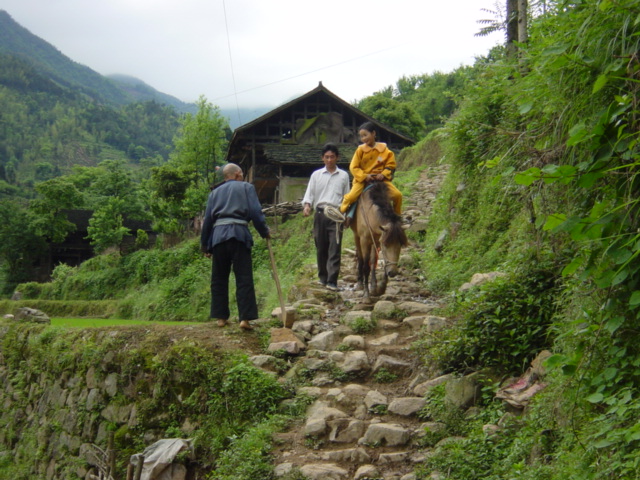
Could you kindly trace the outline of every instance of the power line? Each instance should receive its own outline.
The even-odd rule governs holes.
[[[238,118],[238,123],[241,124],[240,112],[235,77],[230,41],[229,30],[228,26],[225,0],[222,0],[224,15],[225,24],[227,40],[229,57],[234,93],[236,102],[236,106]],[[228,95],[226,98],[232,95]]]
[[[234,81],[234,93],[218,97],[212,100],[215,101],[236,95],[236,103],[238,106],[238,94],[245,93],[263,88],[297,78],[314,73],[339,66],[348,63],[365,58],[393,49],[401,47],[408,44],[410,42],[405,42],[405,43],[389,47],[356,57],[339,62],[302,73],[281,79],[268,83],[254,87],[249,88],[238,92]]]

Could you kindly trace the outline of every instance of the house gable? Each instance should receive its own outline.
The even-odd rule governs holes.
[[[336,144],[340,151],[339,166],[347,169],[359,141],[357,129],[363,122],[370,121],[376,125],[379,141],[387,143],[390,148],[396,151],[413,144],[413,140],[382,124],[333,94],[320,83],[315,89],[236,129],[229,146],[226,161],[240,165],[245,173],[245,178],[254,185],[263,204],[278,203],[282,201],[296,201],[285,192],[294,190],[281,187],[299,182],[283,179],[302,178],[307,179],[314,170],[322,166],[321,155],[322,146],[328,142]]]

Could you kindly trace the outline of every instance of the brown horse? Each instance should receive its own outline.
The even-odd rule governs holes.
[[[377,182],[365,190],[359,198],[354,219],[350,227],[354,231],[357,260],[357,269],[358,285],[362,285],[365,301],[370,302],[370,290],[373,295],[382,295],[386,291],[387,279],[398,274],[398,261],[402,247],[406,246],[408,242],[400,216],[395,213],[391,205],[385,182]],[[376,269],[379,253],[384,263],[384,275],[379,286],[377,282]]]

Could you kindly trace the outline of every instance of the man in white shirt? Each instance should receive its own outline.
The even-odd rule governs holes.
[[[342,225],[328,218],[324,213],[324,208],[328,206],[339,207],[345,194],[349,193],[350,187],[349,176],[347,172],[337,167],[339,152],[337,146],[332,144],[326,144],[322,150],[322,159],[325,166],[312,174],[302,202],[304,216],[309,216],[312,210],[315,211],[313,232],[317,255],[318,275],[321,284],[334,291],[338,290],[337,282],[340,268],[341,254]]]

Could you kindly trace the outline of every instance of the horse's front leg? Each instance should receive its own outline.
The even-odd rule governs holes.
[[[371,271],[369,263],[367,259],[363,258],[361,262],[362,276],[361,278],[363,291],[363,298],[366,303],[370,303],[371,299],[370,300],[369,280],[369,276]]]
[[[372,295],[377,295],[377,279],[376,275],[377,259],[377,253],[375,248],[372,248],[370,252],[369,259],[370,283],[370,291],[374,294]]]
[[[355,245],[356,249],[356,273],[357,279],[356,290],[360,290],[363,289],[364,263],[365,263],[363,258],[362,247],[357,237],[356,239]]]
[[[359,254],[357,257],[357,279],[356,290],[361,290],[363,289],[365,284],[364,277],[364,265],[365,263]]]

